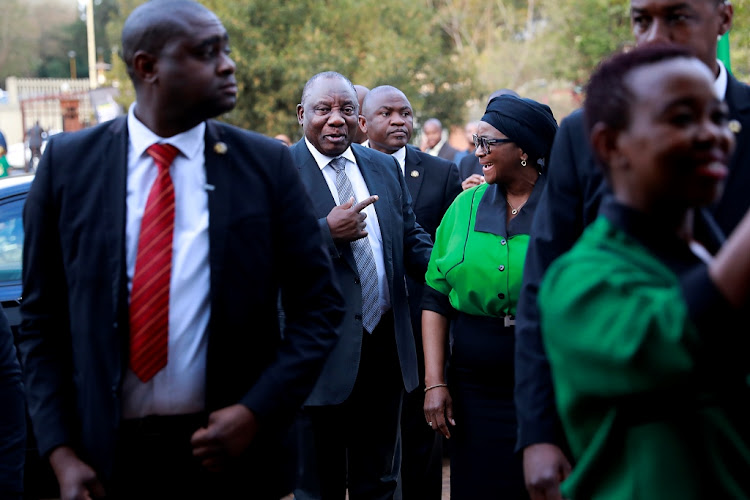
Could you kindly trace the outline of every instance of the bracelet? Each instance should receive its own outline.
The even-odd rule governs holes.
[[[447,387],[447,384],[443,383],[439,384],[437,384],[430,386],[426,387],[424,390],[425,393],[430,390],[435,388],[442,387]]]

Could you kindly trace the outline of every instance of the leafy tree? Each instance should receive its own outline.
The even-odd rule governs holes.
[[[305,82],[314,74],[328,70],[338,71],[356,83],[371,87],[383,84],[393,85],[403,90],[410,100],[418,118],[435,116],[447,123],[462,123],[465,102],[473,86],[473,69],[457,56],[450,39],[445,35],[421,2],[404,2],[393,0],[300,0],[293,2],[270,2],[262,0],[207,0],[203,3],[218,15],[229,32],[240,92],[237,108],[223,117],[231,123],[271,135],[283,132],[291,137],[301,137],[301,132],[296,120],[296,109]],[[108,28],[111,40],[120,33],[123,20],[139,2],[132,0],[118,0],[120,15]],[[117,73],[123,95],[133,98],[119,61]]]

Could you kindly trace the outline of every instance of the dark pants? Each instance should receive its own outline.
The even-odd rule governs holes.
[[[381,318],[381,322],[372,334],[363,331],[363,342],[358,374],[352,393],[344,403],[337,405],[305,408],[298,423],[301,456],[299,486],[295,493],[296,500],[344,500],[347,488],[350,500],[366,500],[393,499],[396,490],[401,460],[399,435],[403,382],[396,349],[392,313]]]
[[[136,499],[176,499],[183,498],[277,500],[291,491],[291,483],[282,478],[287,472],[280,466],[283,446],[264,446],[260,437],[246,453],[229,464],[220,472],[209,472],[192,455],[191,436],[199,428],[205,425],[206,417],[202,415],[174,417],[149,417],[132,421],[124,421],[120,433],[121,438],[117,449],[113,478],[105,487],[108,498],[127,500]]]

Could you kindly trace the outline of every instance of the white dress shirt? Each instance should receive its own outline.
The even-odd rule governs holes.
[[[180,150],[170,168],[175,194],[175,220],[169,306],[168,362],[166,366],[145,384],[128,368],[123,386],[123,418],[137,418],[149,415],[172,415],[198,412],[204,409],[207,330],[210,313],[209,219],[204,156],[205,123],[170,138],[160,138],[134,116],[135,103],[130,109],[128,116],[129,146],[128,150],[126,242],[128,289],[132,286],[141,221],[148,195],[159,170],[145,149],[155,143],[169,143]]]
[[[378,277],[379,288],[379,299],[381,314],[387,311],[391,308],[388,282],[385,273],[382,236],[379,225],[379,220],[374,205],[382,201],[377,201],[363,210],[367,215],[365,221],[368,240],[372,249]],[[370,193],[350,147],[341,156],[347,160],[345,171],[351,183],[357,201],[363,200],[371,195],[375,195],[379,193]],[[349,200],[340,200],[335,183],[335,170],[329,164],[334,158],[322,154],[305,138],[305,143],[322,172],[335,202],[339,205]]]
[[[717,59],[717,61],[719,68],[719,73],[714,83],[714,88],[720,100],[724,101],[725,100],[728,81],[727,71],[722,61]]]

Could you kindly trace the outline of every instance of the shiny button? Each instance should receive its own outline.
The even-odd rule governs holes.
[[[505,270],[505,266],[504,265],[500,265],[498,268],[499,271],[503,271]]]
[[[499,293],[498,296],[499,299],[503,299],[505,298],[505,294],[501,293]]]
[[[507,243],[505,239],[501,239],[500,244],[504,246]]]

